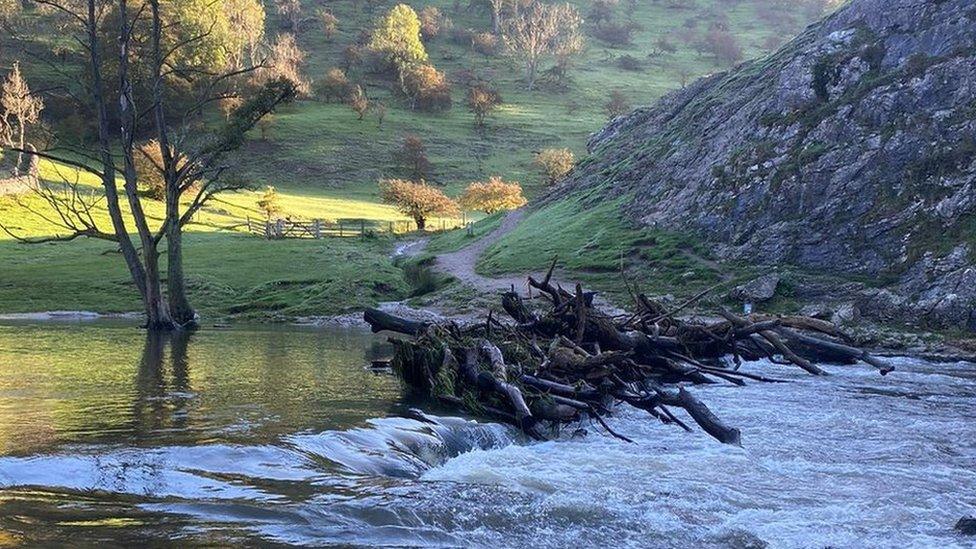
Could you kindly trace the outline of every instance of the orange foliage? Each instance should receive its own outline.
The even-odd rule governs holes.
[[[439,190],[423,182],[416,183],[400,179],[388,179],[379,181],[381,192],[381,198],[385,203],[393,205],[403,214],[413,219],[417,224],[419,230],[425,230],[427,219],[434,216],[455,216],[460,214],[458,204]]]
[[[490,214],[500,211],[515,209],[524,206],[527,202],[523,195],[521,185],[517,182],[506,183],[499,176],[493,176],[486,182],[474,182],[470,184],[460,199],[461,206],[469,210],[478,210]]]

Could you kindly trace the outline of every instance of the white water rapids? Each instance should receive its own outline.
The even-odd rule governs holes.
[[[637,440],[633,445],[608,437],[593,425],[585,438],[527,444],[506,427],[441,417],[436,426],[401,418],[377,419],[358,429],[290,434],[271,444],[214,444],[138,447],[123,444],[80,446],[56,453],[0,458],[0,493],[45,491],[80,506],[121,505],[172,538],[188,542],[386,545],[409,546],[582,547],[600,545],[627,547],[971,547],[975,541],[953,531],[954,522],[976,509],[976,366],[964,363],[935,364],[913,359],[894,359],[899,370],[884,378],[868,367],[834,366],[830,378],[816,378],[770,363],[747,364],[746,369],[790,379],[791,383],[698,387],[695,393],[726,421],[742,430],[743,448],[723,446],[702,433],[689,434],[631,409],[612,419],[613,428]],[[135,539],[154,539],[142,529]]]

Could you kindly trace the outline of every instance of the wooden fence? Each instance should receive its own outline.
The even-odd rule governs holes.
[[[398,220],[341,219],[333,222],[321,220],[301,221],[286,219],[280,219],[269,221],[258,221],[248,218],[246,222],[247,232],[269,239],[318,239],[334,237],[361,237],[377,234],[398,234],[410,232],[417,228],[413,221]],[[464,227],[464,220],[432,220],[428,222],[427,231],[432,232],[451,230]]]

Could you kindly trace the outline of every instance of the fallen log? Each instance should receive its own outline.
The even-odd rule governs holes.
[[[641,294],[635,296],[638,312],[621,322],[625,315],[612,318],[594,306],[594,294],[577,285],[573,293],[551,283],[555,263],[543,280],[529,279],[529,287],[539,290],[547,300],[524,300],[513,289],[502,296],[501,305],[512,321],[506,324],[490,313],[486,322],[461,329],[452,323],[428,323],[399,318],[373,308],[363,316],[375,332],[390,331],[410,338],[397,338],[392,367],[409,386],[459,409],[515,425],[534,439],[546,439],[561,426],[592,419],[613,436],[629,442],[629,438],[614,431],[604,418],[621,403],[643,410],[663,422],[691,430],[671,409],[681,409],[705,432],[724,444],[741,445],[741,431],[727,424],[685,386],[709,383],[783,382],[760,374],[738,371],[742,360],[766,358],[777,364],[793,364],[814,375],[827,374],[816,362],[832,359],[867,362],[884,374],[893,370],[884,361],[847,344],[842,333],[827,322],[803,317],[739,316],[720,309],[724,321],[709,323],[681,320],[674,315],[691,304],[670,310]]]

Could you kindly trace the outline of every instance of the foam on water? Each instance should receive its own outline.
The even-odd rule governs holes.
[[[689,546],[752,547],[767,543],[774,547],[892,547],[962,546],[968,541],[951,530],[957,519],[976,510],[976,377],[971,364],[936,364],[898,358],[896,372],[884,378],[866,367],[834,367],[830,378],[815,378],[767,363],[750,364],[746,368],[789,378],[792,383],[701,387],[694,390],[716,413],[743,431],[743,448],[722,445],[700,432],[689,434],[630,409],[612,419],[613,427],[638,442],[630,445],[607,436],[591,425],[587,438],[528,444],[507,427],[454,418],[437,418],[435,423],[398,418],[376,419],[361,429],[292,434],[269,446],[212,445],[162,448],[81,448],[64,455],[0,458],[0,488],[41,487],[70,491],[119,493],[134,496],[139,509],[156,515],[186,517],[193,531],[232,524],[262,539],[295,544],[570,546],[611,543],[623,546],[685,547]]]

